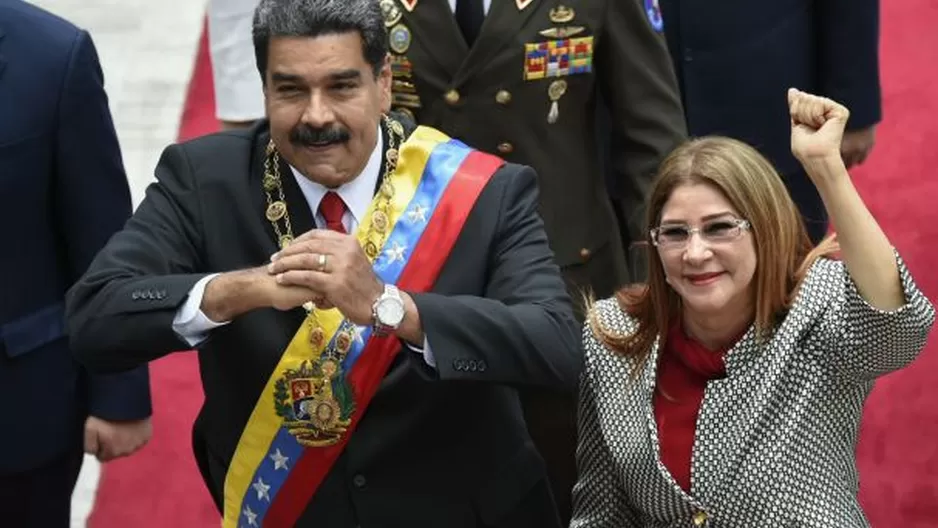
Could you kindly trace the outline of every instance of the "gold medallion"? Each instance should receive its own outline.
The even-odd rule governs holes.
[[[323,344],[325,337],[324,331],[321,327],[317,326],[311,330],[309,339],[311,344],[314,348],[320,348]]]
[[[279,200],[271,203],[268,207],[266,211],[266,217],[270,222],[275,222],[283,218],[286,213],[286,206],[285,202]]]
[[[351,346],[352,342],[352,337],[350,333],[346,331],[344,331],[337,334],[335,338],[335,346],[340,355],[345,356],[348,352]]]
[[[378,249],[374,242],[368,240],[365,244],[363,249],[366,255],[369,259],[373,260],[377,257],[378,253]]]
[[[396,24],[389,32],[389,46],[392,51],[398,54],[403,54],[408,50],[411,43],[412,37],[411,33],[408,27],[402,24]]]
[[[265,174],[263,181],[263,186],[265,190],[269,192],[275,190],[278,186],[279,182],[277,178],[270,174]]]
[[[380,5],[384,18],[385,26],[389,28],[398,23],[402,17],[402,12],[394,0],[381,0]]]
[[[399,137],[403,137],[404,131],[402,124],[396,120],[391,119],[393,120],[389,120],[389,125],[392,132]]]
[[[551,9],[549,15],[551,22],[558,24],[568,23],[575,18],[575,12],[573,8],[567,7],[561,4]]]
[[[371,218],[371,222],[376,231],[382,234],[386,233],[389,223],[389,218],[384,212],[380,211],[374,211]]]
[[[549,97],[551,101],[557,101],[563,96],[567,89],[567,82],[562,79],[553,81],[549,86],[548,92]]]
[[[380,189],[380,193],[386,198],[390,199],[394,194],[394,188],[389,179],[386,178]]]
[[[279,239],[279,244],[281,249],[283,249],[287,247],[293,241],[293,237],[290,235],[282,235]]]
[[[397,149],[389,148],[386,152],[385,156],[387,161],[392,164],[396,164],[399,158],[399,153]]]

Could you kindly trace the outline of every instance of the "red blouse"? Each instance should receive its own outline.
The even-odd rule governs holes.
[[[690,491],[691,460],[698,414],[703,400],[706,383],[710,380],[725,377],[724,356],[728,349],[711,351],[686,335],[678,323],[672,327],[661,355],[658,371],[657,387],[653,399],[653,404],[659,439],[661,460],[684,491]]]

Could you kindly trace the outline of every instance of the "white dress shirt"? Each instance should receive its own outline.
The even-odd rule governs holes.
[[[354,233],[373,199],[375,189],[382,166],[383,138],[379,127],[376,145],[363,171],[358,177],[334,190],[343,200],[347,207],[342,222],[347,232]],[[173,330],[191,346],[196,346],[207,338],[208,332],[229,322],[216,322],[207,317],[200,308],[206,285],[220,274],[216,273],[203,278],[193,286],[185,303],[178,309],[173,322]],[[319,205],[325,194],[331,190],[301,175],[292,165],[291,171],[314,215],[317,225],[325,227],[326,221],[319,213]],[[415,351],[422,354],[426,363],[435,368],[435,361],[425,336],[422,349],[410,346]]]
[[[492,0],[483,0],[483,9],[485,14],[487,14],[490,8]],[[448,0],[452,11],[455,13],[456,5],[459,0]],[[504,0],[502,1],[508,1]]]

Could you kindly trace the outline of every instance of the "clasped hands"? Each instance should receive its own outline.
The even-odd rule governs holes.
[[[336,308],[354,324],[369,325],[373,323],[373,304],[383,291],[383,284],[376,276],[356,237],[329,230],[313,229],[295,239],[290,245],[273,255],[265,271],[276,281],[271,296],[271,303],[276,309],[289,310],[311,301],[323,309]]]

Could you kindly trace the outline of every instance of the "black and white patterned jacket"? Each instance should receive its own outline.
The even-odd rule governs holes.
[[[578,482],[574,490],[573,528],[693,527],[746,528],[790,527],[821,528],[853,528],[870,526],[857,501],[858,479],[854,454],[862,408],[876,378],[909,364],[922,349],[935,318],[934,307],[916,286],[897,255],[906,304],[894,312],[877,311],[863,300],[841,262],[821,259],[813,265],[789,313],[763,345],[756,343],[753,327],[726,355],[726,378],[708,383],[698,420],[691,465],[691,494],[684,493],[661,462],[652,403],[658,356],[657,345],[641,376],[630,382],[632,360],[613,353],[599,343],[587,326],[584,332],[586,366],[581,381],[579,413]],[[611,299],[595,304],[603,325],[628,334],[636,324]]]

